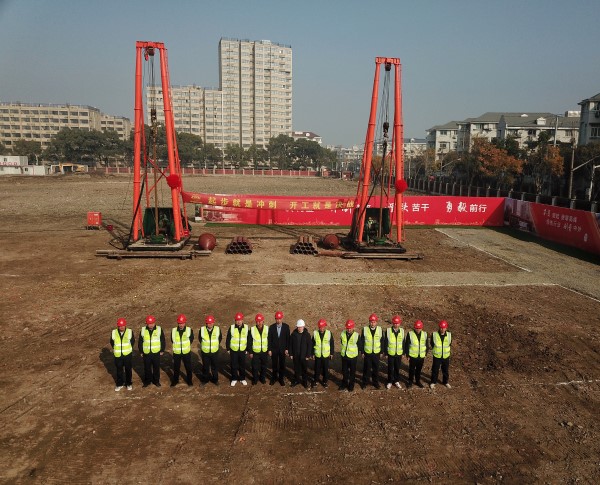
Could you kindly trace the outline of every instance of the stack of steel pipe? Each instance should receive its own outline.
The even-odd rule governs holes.
[[[298,237],[298,241],[291,247],[291,254],[317,255],[318,253],[316,246],[312,237],[307,235],[302,235]]]
[[[227,245],[226,254],[252,254],[252,246],[249,240],[242,236],[236,236],[232,238],[232,241]]]

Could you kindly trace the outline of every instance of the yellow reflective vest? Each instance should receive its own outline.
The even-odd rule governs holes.
[[[257,326],[252,327],[251,332],[253,342],[252,343],[252,349],[253,353],[260,353],[267,352],[268,348],[268,325],[263,325],[262,334],[258,330]]]
[[[245,351],[247,346],[248,328],[248,324],[243,324],[240,331],[235,324],[231,326],[231,332],[230,349],[233,351]]]
[[[381,353],[381,343],[382,331],[381,327],[377,326],[375,330],[375,337],[372,333],[370,327],[363,327],[364,349],[364,354],[377,354]]]
[[[114,356],[117,357],[126,356],[132,353],[131,338],[132,340],[132,330],[127,328],[124,332],[122,340],[118,329],[112,329],[112,339],[114,343],[113,350]]]
[[[220,327],[214,325],[210,336],[206,326],[200,328],[201,350],[202,353],[216,353],[219,349]]]
[[[433,344],[432,351],[433,357],[438,358],[443,358],[445,359],[450,357],[451,337],[451,333],[448,331],[446,331],[445,337],[442,342],[439,332],[435,331],[432,336]]]
[[[176,354],[186,354],[190,353],[191,349],[190,334],[191,336],[191,328],[185,327],[183,334],[180,336],[178,328],[173,328],[172,331],[173,353]]]
[[[346,330],[341,335],[341,356],[349,358],[356,358],[358,355],[358,343],[359,335],[357,332],[353,332],[349,339]]]
[[[162,327],[157,324],[151,336],[149,331],[147,327],[144,327],[141,332],[142,337],[143,341],[143,353],[146,354],[155,353],[159,353],[161,349],[161,343],[160,338],[162,331]]]
[[[393,328],[387,328],[387,352],[389,356],[403,355],[404,329],[400,327],[397,334],[394,333]]]
[[[322,340],[319,330],[314,330],[314,338],[315,342],[314,347],[314,356],[317,358],[326,358],[330,356],[331,352],[331,332],[325,329]]]
[[[427,340],[427,333],[422,330],[418,338],[416,334],[413,330],[410,330],[408,335],[409,339],[409,356],[413,358],[423,358],[426,356]]]

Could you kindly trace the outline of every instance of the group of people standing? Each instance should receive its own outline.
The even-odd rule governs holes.
[[[271,361],[270,385],[285,385],[286,358],[291,358],[294,372],[291,386],[315,387],[319,382],[324,388],[328,387],[330,365],[335,353],[334,339],[325,319],[317,321],[317,328],[311,335],[302,319],[298,319],[292,332],[281,311],[274,314],[275,322],[269,326],[265,324],[265,317],[260,313],[255,316],[255,324],[251,327],[244,322],[244,314],[237,312],[226,334],[225,347],[230,359],[230,386],[248,385],[246,378],[246,364],[249,357],[251,365],[252,384],[266,383],[268,361]],[[363,357],[362,388],[366,387],[370,382],[376,389],[380,389],[379,374],[380,358],[387,356],[387,389],[402,387],[400,374],[402,355],[409,360],[407,387],[415,386],[422,387],[421,374],[426,355],[431,351],[433,358],[430,387],[436,387],[440,368],[442,372],[442,384],[449,388],[449,368],[452,337],[445,320],[439,321],[439,328],[428,337],[420,320],[415,321],[412,329],[405,333],[400,315],[392,316],[390,328],[380,327],[378,315],[371,314],[367,325],[357,332],[354,320],[347,320],[340,336],[342,372],[341,390],[354,391],[359,354]],[[165,353],[166,341],[164,332],[154,316],[148,314],[145,325],[139,333],[138,348],[144,363],[143,388],[153,384],[160,388],[160,357]],[[216,325],[214,316],[208,315],[198,333],[199,354],[202,361],[202,383],[219,383],[219,355],[222,339],[221,328]],[[110,339],[117,371],[115,392],[123,388],[132,389],[132,356],[135,338],[125,319],[120,317]],[[194,332],[187,324],[187,317],[181,313],[177,318],[177,325],[170,333],[174,369],[171,386],[178,385],[182,361],[185,368],[185,383],[192,385],[192,367],[191,354]],[[312,379],[309,379],[309,361],[314,361]]]

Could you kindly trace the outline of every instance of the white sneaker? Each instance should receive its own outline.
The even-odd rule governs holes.
[[[247,386],[247,381],[244,379],[240,381],[243,386]]]
[[[432,383],[430,383],[430,388],[433,389],[435,388],[436,384]]]
[[[132,385],[128,385],[127,388],[128,391],[131,391],[133,389]]]
[[[119,392],[123,387],[124,386],[115,386],[115,392]]]
[[[234,387],[237,383],[239,381],[235,380],[232,380],[230,385],[232,386],[230,387]]]
[[[448,382],[447,384],[444,385],[449,389],[451,388],[451,386]]]
[[[396,382],[394,385],[399,389],[400,389],[402,388],[400,382]]]

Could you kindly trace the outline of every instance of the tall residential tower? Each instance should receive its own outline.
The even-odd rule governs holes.
[[[242,145],[245,149],[254,144],[265,148],[270,138],[282,134],[288,135],[292,130],[292,47],[266,41],[253,41],[222,38],[219,43],[219,89],[194,86],[171,86],[173,110],[176,131],[191,133],[201,136],[204,141],[223,149],[227,144]],[[147,106],[149,111],[151,104],[162,105],[162,90],[158,86],[147,89]],[[165,122],[160,109],[157,121]]]

